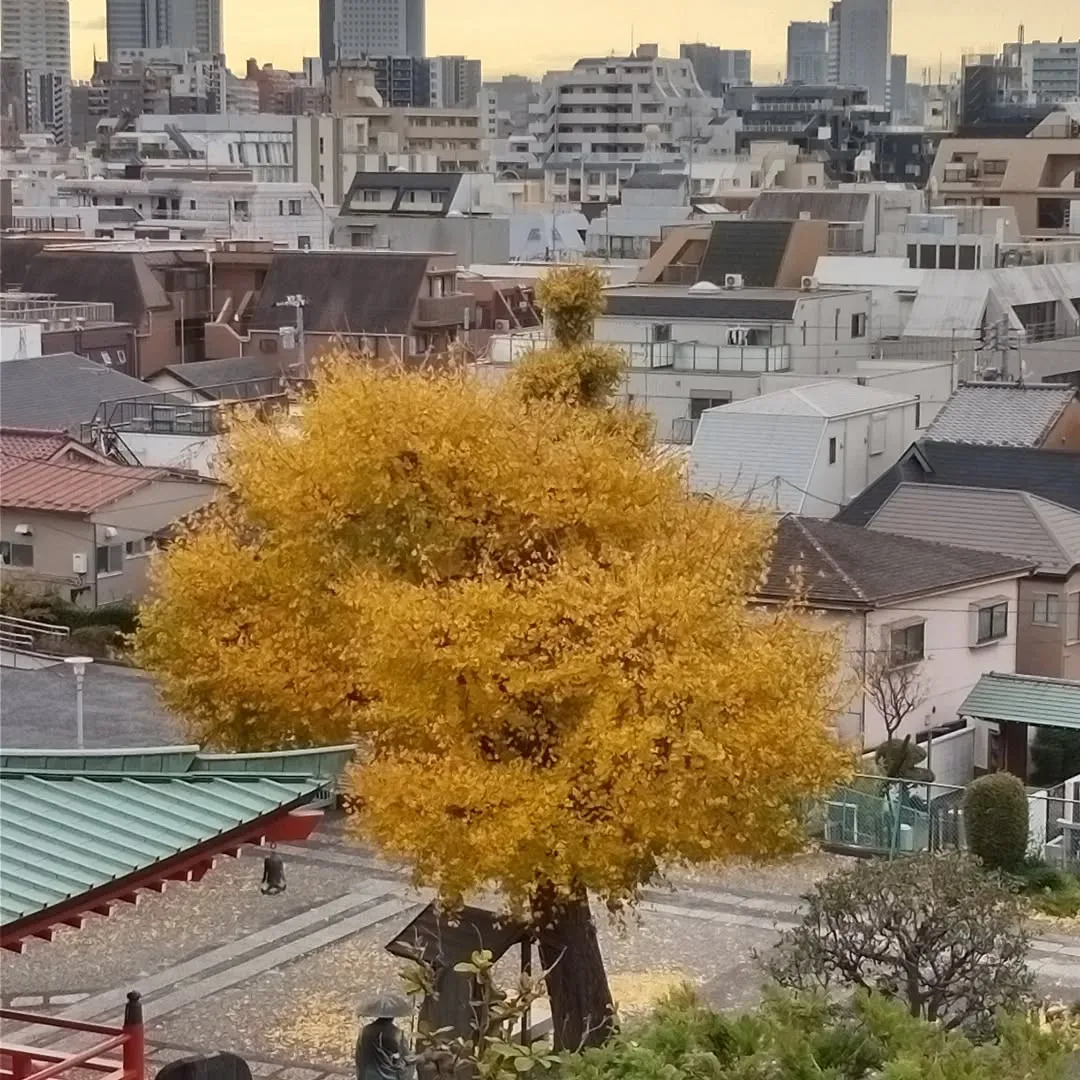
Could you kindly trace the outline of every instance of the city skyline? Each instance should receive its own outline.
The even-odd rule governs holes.
[[[510,72],[532,75],[571,65],[580,56],[629,51],[631,41],[658,41],[663,55],[676,56],[681,42],[701,41],[727,48],[751,49],[754,81],[771,82],[784,73],[787,25],[790,20],[828,20],[828,0],[779,0],[769,5],[768,16],[727,11],[701,0],[680,4],[677,16],[646,0],[598,0],[586,8],[573,0],[548,0],[540,6],[513,9],[483,0],[465,6],[445,0],[429,0],[427,14],[427,50],[430,55],[462,54],[482,59],[486,78]],[[936,0],[895,0],[892,51],[908,55],[909,79],[918,83],[924,67],[954,71],[963,52],[997,51],[1003,42],[1015,40],[1018,22],[1022,16],[1028,41],[1080,37],[1080,18],[1073,0],[1031,0],[1020,8],[1008,0],[987,0],[980,6],[978,28],[973,28],[970,9],[948,9]],[[319,55],[319,0],[223,0],[225,51],[232,69],[241,68],[248,57],[298,70],[302,55]],[[89,77],[95,48],[99,59],[105,56],[105,0],[71,0],[71,47],[74,78]]]

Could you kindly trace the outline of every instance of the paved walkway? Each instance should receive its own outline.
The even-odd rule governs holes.
[[[115,1023],[131,988],[143,994],[151,1063],[157,1066],[201,1050],[228,1049],[244,1055],[259,1078],[313,1080],[348,1073],[359,998],[395,986],[398,963],[382,948],[419,910],[428,897],[411,889],[402,871],[343,843],[340,823],[302,846],[279,846],[286,863],[290,889],[280,898],[261,897],[256,886],[261,860],[256,852],[225,862],[197,886],[182,885],[44,944],[34,944],[25,955],[0,959],[5,1003],[81,1020]],[[600,918],[601,942],[620,1009],[631,1014],[671,985],[689,978],[719,1007],[742,1007],[756,1000],[762,979],[753,951],[767,949],[779,931],[794,924],[800,904],[797,890],[838,863],[829,856],[815,856],[771,870],[680,878],[671,889],[649,889],[622,925]],[[1033,944],[1032,963],[1045,993],[1066,999],[1080,998],[1080,938],[1044,934]],[[54,1038],[51,1045],[79,1049],[79,1038]],[[24,1033],[21,1041],[45,1042],[40,1033]]]

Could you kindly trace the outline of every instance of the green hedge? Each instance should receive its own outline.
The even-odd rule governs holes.
[[[970,850],[990,869],[1017,872],[1023,867],[1026,856],[1029,824],[1027,797],[1024,786],[1019,778],[1007,772],[996,772],[977,778],[967,789],[964,802],[964,821]]]

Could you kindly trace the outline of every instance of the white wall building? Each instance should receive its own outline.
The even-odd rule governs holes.
[[[50,189],[46,195],[44,182],[39,188],[39,207],[128,208],[144,223],[157,224],[181,234],[186,239],[263,239],[293,249],[323,249],[329,246],[332,223],[314,188],[310,184],[214,180],[208,181],[166,177],[150,179],[97,179],[47,182]]]
[[[771,510],[828,518],[892,466],[915,439],[919,417],[918,399],[914,395],[864,387],[852,381],[836,381],[808,384],[704,410],[695,434],[691,456],[690,483],[694,491],[717,494]]]
[[[1080,102],[1080,40],[1073,41],[1008,43],[1004,45],[1002,57],[1004,65],[1020,69],[1022,90],[1031,101],[1038,103]]]
[[[52,133],[59,144],[67,144],[70,134],[70,16],[68,0],[3,0],[0,4],[0,48],[4,53],[18,58],[23,65],[26,83],[27,130]]]

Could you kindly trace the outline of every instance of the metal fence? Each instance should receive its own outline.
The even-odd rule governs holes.
[[[883,855],[968,849],[963,808],[965,788],[952,785],[899,780],[859,773],[821,800],[808,806],[805,817],[808,833],[827,849],[848,854]],[[1033,789],[1028,792],[1029,828],[1028,855],[1065,870],[1080,872],[1080,776],[1048,789]]]

